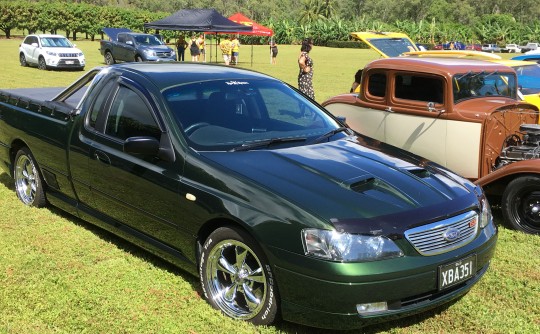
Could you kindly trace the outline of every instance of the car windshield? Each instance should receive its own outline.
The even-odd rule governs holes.
[[[162,45],[163,43],[156,37],[152,35],[139,35],[135,37],[135,39],[138,44],[147,45]]]
[[[517,66],[513,67],[516,71],[518,79],[518,83],[521,93],[527,95],[532,94],[536,94],[540,93],[540,64],[536,65],[531,65]]]
[[[454,104],[462,100],[489,96],[502,96],[515,99],[517,96],[516,76],[512,73],[494,72],[474,72],[470,71],[470,72],[453,75],[453,81]]]
[[[368,39],[368,40],[373,46],[382,52],[389,57],[396,57],[406,52],[416,51],[415,46],[411,42],[411,41],[406,38],[390,38],[384,39],[378,38]]]
[[[280,82],[272,80],[248,79],[197,82],[168,88],[162,92],[168,105],[191,147],[201,151],[243,151],[251,149],[278,148],[308,144],[340,138],[348,135],[348,131],[336,130],[342,126],[323,110],[301,94]]]
[[[41,43],[43,47],[60,47],[64,48],[69,47],[67,48],[73,47],[72,45],[67,38],[63,37],[43,37],[45,38],[41,38]]]

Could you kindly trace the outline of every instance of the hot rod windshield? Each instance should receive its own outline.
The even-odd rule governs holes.
[[[215,80],[191,83],[177,86],[164,90],[163,94],[188,143],[194,149],[204,151],[243,150],[255,148],[277,148],[294,145],[301,145],[318,142],[323,137],[326,141],[346,136],[348,131],[316,104],[286,84],[272,80],[249,79],[239,80]]]
[[[496,72],[470,72],[453,75],[453,84],[454,104],[462,100],[490,96],[501,96],[516,99],[517,97],[517,82],[515,74],[509,72],[507,73],[495,71]]]

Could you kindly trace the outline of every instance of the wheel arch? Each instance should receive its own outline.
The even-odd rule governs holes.
[[[268,260],[268,255],[265,249],[256,236],[248,229],[246,224],[243,222],[231,217],[220,217],[211,219],[204,223],[199,229],[197,233],[196,242],[196,260],[197,268],[199,265],[200,257],[202,250],[203,245],[212,232],[222,227],[228,227],[240,229],[246,233],[256,241],[264,253],[264,255]]]
[[[29,147],[23,140],[19,139],[15,139],[11,144],[9,151],[9,155],[11,167],[10,169],[11,177],[13,177],[13,166],[15,162],[15,158],[19,150],[24,147],[28,148],[28,149],[31,153],[32,151]]]

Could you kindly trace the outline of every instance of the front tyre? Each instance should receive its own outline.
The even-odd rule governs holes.
[[[214,231],[205,242],[201,252],[199,272],[202,286],[206,300],[215,308],[231,318],[248,321],[256,325],[268,325],[276,321],[278,310],[278,297],[277,288],[272,270],[262,251],[254,239],[242,230],[234,228],[222,227]]]
[[[34,159],[28,148],[23,147],[19,150],[16,155],[13,167],[13,172],[15,184],[15,190],[18,198],[26,205],[37,207],[42,207],[46,205],[46,199],[42,179]]]
[[[23,67],[27,67],[28,65],[26,58],[24,54],[25,53],[20,53],[20,65]]]
[[[506,188],[503,194],[502,201],[502,212],[505,220],[511,228],[530,234],[540,234],[540,177],[536,176],[522,176],[511,181]]]
[[[39,57],[38,62],[38,68],[41,70],[47,70],[47,65],[44,57]]]

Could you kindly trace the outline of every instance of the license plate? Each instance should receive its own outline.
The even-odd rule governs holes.
[[[65,61],[67,62],[65,63],[70,65],[76,63],[73,61]]]
[[[439,266],[439,290],[442,290],[460,283],[465,281],[472,277],[476,274],[476,254],[471,256],[449,264]]]

